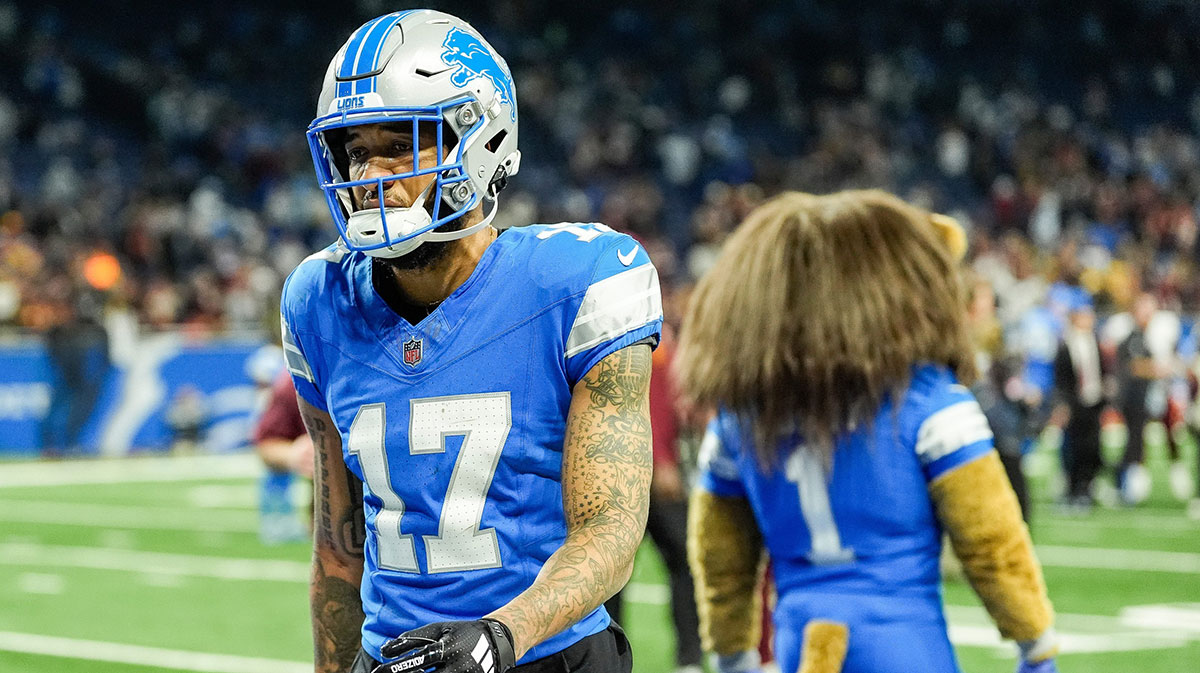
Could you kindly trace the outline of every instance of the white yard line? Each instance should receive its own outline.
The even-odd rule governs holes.
[[[1187,644],[1187,639],[1178,636],[1158,637],[1144,632],[1131,630],[1123,632],[1096,634],[1069,633],[1058,630],[1061,654],[1071,654],[1136,651],[1177,648]],[[1015,646],[1003,640],[994,626],[986,625],[963,625],[951,623],[948,628],[951,642],[957,647],[976,647],[994,649],[1000,654],[1015,658],[1016,652]]]
[[[2,542],[0,546],[0,565],[94,569],[130,572],[142,574],[205,577],[226,580],[308,582],[311,565],[307,562],[285,560],[236,558],[88,547],[46,545],[17,542]]]
[[[204,555],[194,555],[82,546],[46,545],[27,542],[0,542],[0,565],[47,567],[70,567],[182,576],[208,577],[218,579],[308,582],[309,562],[268,559],[234,558]],[[1038,546],[1038,554],[1044,566],[1200,574],[1200,554],[1177,552],[1124,550],[1081,547]],[[667,597],[665,587],[646,583],[632,583],[629,588],[631,601],[650,604],[665,604]]]
[[[53,573],[42,573],[29,572],[20,574],[17,578],[17,586],[20,591],[28,594],[59,595],[65,592],[66,582],[62,575]]]
[[[261,461],[252,453],[240,454],[183,456],[153,456],[106,459],[86,459],[67,461],[0,462],[0,488],[14,488],[44,486],[61,486],[95,484],[115,484],[145,482],[168,482],[249,477],[262,474]]]
[[[1065,654],[1112,652],[1166,649],[1184,646],[1200,637],[1200,632],[1186,624],[1188,619],[1195,619],[1198,614],[1182,607],[1171,610],[1171,606],[1140,606],[1136,608],[1127,608],[1117,617],[1068,613],[1057,614],[1055,627],[1060,639],[1061,651]],[[998,654],[1015,657],[1016,650],[1012,643],[1003,641],[991,620],[982,607],[945,605],[951,641],[957,646],[995,648]],[[1158,622],[1163,615],[1170,615],[1184,624],[1168,628]]]
[[[1110,632],[1128,627],[1116,616],[1055,612],[1055,629],[1079,632]],[[992,621],[981,605],[954,605],[946,604],[944,608],[948,622],[964,625],[987,625],[996,631]]]
[[[1043,566],[1076,568],[1178,573],[1200,573],[1200,553],[1065,546],[1045,545],[1036,545],[1036,553]]]
[[[1067,518],[1046,516],[1035,524],[1035,529],[1058,527],[1070,529],[1082,528],[1095,530],[1117,528],[1133,528],[1142,532],[1167,531],[1173,533],[1184,532],[1200,536],[1200,525],[1186,518],[1181,506],[1181,510],[1168,510],[1156,515],[1150,510],[1126,513],[1120,516],[1110,517],[1102,515]]]
[[[258,513],[252,510],[236,509],[227,510],[201,509],[174,505],[168,506],[96,504],[85,504],[56,501],[0,499],[0,521],[88,527],[223,532],[256,532],[258,528]]]
[[[299,561],[234,558],[9,542],[0,544],[0,565],[101,569],[137,573],[153,577],[203,577],[228,580],[304,583],[308,580],[309,563]],[[1200,603],[1126,607],[1118,616],[1064,613],[1056,616],[1064,653],[1132,651],[1180,647],[1200,638]],[[0,632],[0,650],[57,656],[64,652],[79,652],[70,658],[159,666],[181,670],[220,673],[288,673],[311,669],[311,665],[295,662],[200,653],[5,632]],[[947,605],[946,609],[952,641],[958,646],[992,648],[1001,656],[1011,656],[1012,645],[1002,641],[984,610],[978,606]],[[625,588],[626,601],[650,605],[665,605],[670,598],[666,584],[635,582]],[[1055,548],[1061,553],[1079,554],[1078,548]],[[1128,550],[1103,550],[1108,556]],[[1147,565],[1144,560],[1137,560],[1139,566]]]
[[[670,590],[667,584],[660,584],[637,582],[629,582],[622,591],[622,600],[634,603],[653,605],[667,605],[670,601]]]
[[[188,651],[24,633],[0,631],[0,651],[14,652],[74,659],[144,666],[205,673],[311,673],[314,665],[304,662]]]

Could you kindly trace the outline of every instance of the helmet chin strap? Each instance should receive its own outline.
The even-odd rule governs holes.
[[[364,228],[382,228],[385,221],[397,229],[409,231],[418,230],[431,224],[431,216],[426,208],[425,203],[435,183],[430,183],[414,201],[412,205],[405,207],[395,207],[373,208],[354,212],[347,220],[347,235],[353,238],[356,232]],[[493,221],[498,209],[498,201],[495,195],[483,196],[485,214],[481,221],[468,227],[448,232],[429,231],[389,246],[365,251],[369,256],[381,258],[396,258],[410,253],[425,242],[447,242],[467,237],[487,226]]]
[[[485,212],[483,219],[479,222],[468,227],[450,232],[445,232],[431,231],[424,235],[423,240],[427,241],[442,242],[455,240],[467,237],[487,226],[493,221],[498,209],[498,200],[496,196],[483,197]],[[486,207],[489,201],[491,205],[490,210]]]

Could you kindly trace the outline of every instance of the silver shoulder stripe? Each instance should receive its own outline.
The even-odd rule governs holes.
[[[284,350],[285,362],[289,372],[294,375],[314,383],[315,379],[308,362],[296,343],[288,325],[284,319],[282,325],[282,345]]]
[[[591,347],[642,326],[662,316],[661,295],[657,272],[653,265],[647,263],[609,277],[593,284],[588,288],[568,337],[566,347],[566,357],[571,357]]]

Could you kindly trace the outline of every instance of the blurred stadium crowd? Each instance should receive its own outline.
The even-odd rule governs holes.
[[[518,86],[524,168],[506,195],[502,224],[595,220],[640,237],[654,258],[669,294],[681,293],[709,263],[724,237],[763,196],[785,189],[822,192],[851,187],[880,187],[959,219],[970,231],[975,266],[996,290],[1001,320],[1013,348],[1035,349],[1021,327],[1057,283],[1082,288],[1102,316],[1123,311],[1144,290],[1181,318],[1183,337],[1200,305],[1197,253],[1200,171],[1199,5],[1169,1],[1041,3],[1035,9],[1015,0],[948,2],[937,0],[818,2],[564,3],[541,0],[500,0],[483,5],[461,2],[432,3],[469,19],[508,59]],[[315,2],[181,5],[134,0],[108,12],[104,3],[0,3],[0,237],[0,324],[18,333],[99,321],[105,309],[125,309],[143,330],[177,329],[202,334],[276,330],[279,283],[300,259],[335,236],[314,178],[304,134],[328,53],[360,21],[395,7],[378,0],[348,2],[339,14]]]

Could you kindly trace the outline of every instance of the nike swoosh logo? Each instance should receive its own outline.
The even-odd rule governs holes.
[[[420,68],[415,69],[416,74],[427,78],[431,78],[454,68],[457,66],[450,66],[435,71],[431,71]]]
[[[634,260],[637,252],[637,248],[636,246],[627,253],[623,253],[618,250],[617,255],[620,262],[625,266],[630,266]]]

